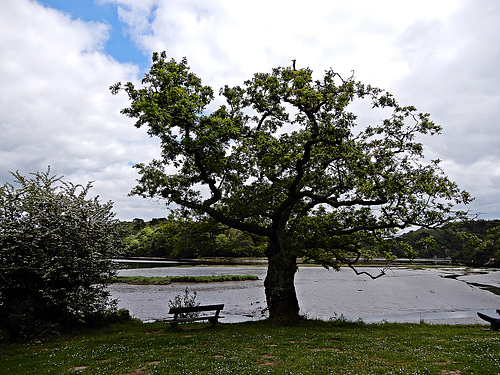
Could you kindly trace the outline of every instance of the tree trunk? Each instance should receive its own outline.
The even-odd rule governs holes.
[[[284,251],[272,251],[277,249],[270,244],[268,251],[268,269],[266,278],[264,284],[267,303],[270,318],[277,321],[284,322],[295,321],[299,319],[299,306],[294,283],[295,274],[297,270],[296,257],[288,254]]]

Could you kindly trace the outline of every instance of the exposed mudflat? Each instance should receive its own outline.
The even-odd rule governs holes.
[[[422,269],[392,268],[383,277],[373,280],[367,276],[356,276],[352,270],[346,268],[338,272],[318,267],[299,267],[295,283],[302,314],[310,318],[328,319],[342,316],[350,320],[362,319],[366,322],[418,322],[456,324],[486,323],[477,317],[476,312],[480,311],[493,316],[496,309],[500,309],[500,270],[466,270],[462,268],[428,268]],[[109,287],[113,298],[118,298],[120,307],[128,309],[133,316],[144,321],[160,319],[168,316],[168,301],[183,293],[186,287],[197,292],[196,301],[202,304],[225,303],[223,322],[238,322],[266,317],[266,306],[263,283],[267,267],[249,266],[197,266],[193,267],[175,267],[132,269],[119,271],[121,275],[134,276],[196,276],[233,274],[258,276],[260,280],[254,281],[211,283],[177,283],[163,286],[114,284]],[[362,270],[377,273],[377,268],[363,268]]]

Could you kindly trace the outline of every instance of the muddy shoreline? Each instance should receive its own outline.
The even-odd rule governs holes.
[[[485,323],[475,316],[477,311],[493,315],[500,306],[500,270],[472,270],[461,267],[439,268],[413,268],[401,267],[391,268],[384,277],[374,280],[364,276],[356,276],[352,270],[346,268],[338,272],[320,267],[299,267],[295,283],[302,315],[325,320],[342,317],[351,320],[361,319],[366,322],[420,322],[454,324]],[[200,284],[179,283],[163,286],[141,285],[113,285],[109,287],[113,297],[119,299],[119,307],[127,308],[133,316],[144,321],[160,319],[168,317],[168,301],[184,291],[186,287],[197,292],[197,301],[201,303],[225,303],[224,322],[237,322],[266,318],[266,306],[263,284],[266,266],[198,266],[139,268],[119,271],[122,276],[197,276],[239,274],[255,275],[260,279],[253,281]],[[364,267],[369,271],[376,273],[377,267]]]

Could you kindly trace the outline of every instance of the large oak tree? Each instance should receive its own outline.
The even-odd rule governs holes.
[[[312,70],[278,67],[270,73],[257,73],[242,86],[221,88],[220,93],[225,104],[215,109],[208,105],[214,100],[214,91],[191,72],[186,59],[177,62],[162,53],[153,53],[153,64],[137,89],[132,82],[112,85],[111,92],[126,91],[132,104],[121,113],[136,119],[136,127],[147,126],[148,134],[161,140],[161,157],[146,164],[136,164],[141,177],[132,193],[148,197],[158,197],[196,213],[203,213],[228,226],[268,238],[268,272],[264,283],[270,317],[277,320],[290,320],[299,318],[299,306],[294,285],[297,257],[308,257],[336,269],[342,264],[353,266],[360,257],[382,251],[385,239],[397,230],[413,226],[436,226],[455,219],[465,213],[452,211],[455,205],[470,202],[470,196],[447,178],[438,165],[439,161],[427,161],[416,135],[440,133],[440,127],[431,121],[428,114],[420,113],[413,106],[400,106],[393,96],[383,90],[355,81],[353,77],[344,78],[330,69],[319,79],[314,79]],[[376,123],[359,123],[350,108],[355,100],[370,101],[372,109],[390,116]]]

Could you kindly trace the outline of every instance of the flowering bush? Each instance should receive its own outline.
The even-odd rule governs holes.
[[[116,253],[118,245],[118,222],[111,211],[112,203],[100,203],[98,197],[92,198],[87,197],[91,184],[84,186],[63,181],[62,177],[50,176],[50,167],[46,173],[32,173],[29,178],[13,172],[15,186],[8,183],[0,186],[0,327],[14,337],[20,337],[43,333],[79,323],[94,323],[107,312],[116,310],[116,304],[109,300],[109,293],[104,286],[115,271],[111,258]]]

